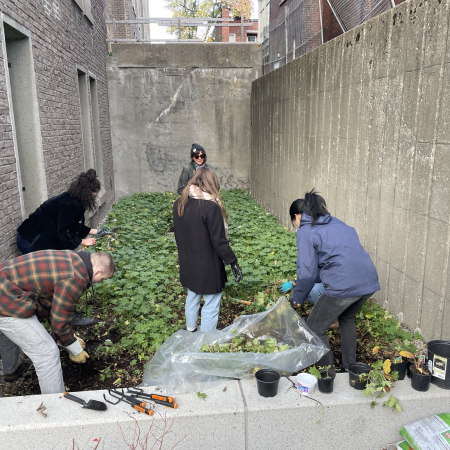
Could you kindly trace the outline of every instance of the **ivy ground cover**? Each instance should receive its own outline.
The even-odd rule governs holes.
[[[69,360],[67,352],[61,351],[64,379],[69,390],[86,390],[140,383],[145,364],[168,337],[185,326],[184,305],[186,295],[179,281],[177,250],[173,233],[172,204],[177,195],[170,193],[139,193],[119,200],[113,207],[104,225],[117,230],[113,236],[98,239],[94,251],[109,251],[117,263],[117,271],[113,277],[95,286],[95,290],[81,299],[78,310],[85,315],[97,318],[98,323],[91,328],[75,330],[85,340],[90,358],[84,365],[76,365]],[[267,212],[242,190],[230,190],[222,193],[224,202],[229,214],[229,233],[231,246],[238,258],[244,277],[242,283],[235,283],[227,266],[229,279],[223,294],[218,327],[225,328],[240,314],[252,314],[270,306],[279,297],[278,286],[287,279],[295,277],[296,259],[295,234],[280,225],[276,218]],[[370,363],[374,359],[372,347],[396,339],[409,339],[410,333],[376,303],[367,303],[358,315],[358,360]],[[15,394],[39,393],[36,376],[24,381]],[[340,336],[338,330],[328,332],[337,367],[340,359]],[[307,304],[296,311],[305,318],[309,315],[312,306]],[[252,301],[252,305],[241,304],[237,300]]]

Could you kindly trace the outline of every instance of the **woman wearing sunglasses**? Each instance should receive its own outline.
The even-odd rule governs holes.
[[[183,190],[187,185],[189,181],[194,175],[196,171],[199,167],[210,167],[206,162],[206,153],[203,147],[199,144],[192,144],[190,154],[191,158],[191,162],[184,167],[179,179],[177,191],[179,195],[182,195]]]
[[[230,265],[236,282],[242,281],[242,273],[234,253],[229,244],[227,233],[227,212],[221,201],[217,177],[213,169],[207,166],[198,169],[183,192],[181,197],[176,200],[173,206],[174,230],[179,258],[180,282],[187,291],[187,296],[185,308],[187,331],[195,332],[197,328],[197,321],[201,297],[206,301],[201,312],[201,331],[210,331],[216,329],[218,318],[222,291],[227,280],[225,269],[225,264]]]
[[[318,278],[323,282],[324,291],[315,304],[306,322],[310,329],[330,348],[326,332],[334,320],[338,319],[341,332],[342,366],[346,370],[348,365],[356,361],[356,337],[355,316],[365,301],[369,299],[380,287],[376,269],[369,255],[360,243],[356,230],[329,214],[326,208],[326,201],[313,190],[300,199],[295,200],[290,207],[289,213],[292,221],[297,228],[297,278],[291,298],[291,303],[300,304],[305,301]],[[325,354],[316,364],[320,366],[333,365],[334,359],[331,350]]]

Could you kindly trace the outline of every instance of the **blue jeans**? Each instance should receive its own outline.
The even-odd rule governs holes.
[[[197,321],[201,298],[203,297],[205,301],[201,314],[201,331],[204,332],[210,331],[216,329],[218,318],[222,292],[215,294],[204,295],[195,293],[188,289],[185,307],[186,323],[188,331],[195,331],[197,325]]]
[[[32,242],[31,243],[23,238],[18,232],[17,239],[17,245],[20,250],[24,255],[29,253],[32,252],[32,247],[37,240],[39,239],[40,235],[38,235],[34,237]]]
[[[311,303],[315,304],[319,298],[325,290],[323,284],[321,283],[316,283],[313,287],[308,296],[306,300],[307,301]]]

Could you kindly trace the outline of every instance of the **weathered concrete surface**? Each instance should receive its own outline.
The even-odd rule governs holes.
[[[178,410],[149,403],[154,409],[154,415],[150,417],[136,411],[128,404],[121,402],[117,405],[108,405],[107,411],[96,411],[85,409],[78,403],[65,399],[60,394],[4,398],[0,400],[0,448],[11,450],[25,449],[30,450],[55,449],[59,450],[86,449],[93,449],[97,443],[94,439],[100,440],[99,450],[149,449],[153,448],[186,450],[241,449],[245,448],[245,428],[244,407],[238,381],[229,380],[215,390],[208,390],[206,400],[200,398],[194,393],[177,396]],[[104,392],[109,397],[106,391],[79,392],[74,394],[86,401],[90,399],[102,401]],[[46,419],[37,410],[42,401],[45,407]],[[149,388],[145,392],[155,392]]]
[[[108,58],[107,65],[113,152],[116,181],[116,195],[120,197],[137,192],[176,190],[178,179],[182,169],[190,160],[190,147],[193,142],[199,143],[205,147],[209,164],[216,170],[222,189],[239,188],[248,189],[249,183],[251,135],[250,108],[251,82],[261,75],[261,50],[256,44],[118,44],[112,46],[112,57]]]
[[[432,414],[448,411],[450,391],[440,389],[433,385],[424,393],[413,390],[409,379],[396,382],[392,391],[402,405],[403,413],[382,406],[383,398],[372,410],[369,404],[373,401],[349,386],[348,374],[337,374],[333,394],[321,394],[317,389],[312,397],[322,403],[323,409],[310,398],[302,397],[286,378],[281,378],[276,398],[264,398],[258,395],[255,381],[225,381],[218,387],[206,391],[207,397],[203,400],[193,393],[176,396],[179,408],[175,410],[155,404],[155,415],[149,417],[135,411],[127,404],[109,405],[107,411],[101,412],[83,409],[81,405],[63,398],[60,394],[4,398],[0,400],[0,440],[2,449],[17,450],[92,448],[100,441],[99,449],[122,450],[133,448],[155,448],[185,450],[224,450],[237,449],[285,450],[310,449],[316,450],[347,449],[379,450],[389,443],[400,441],[398,430],[401,426]],[[75,394],[85,400],[93,399],[103,401],[103,391],[79,392]],[[36,411],[42,401],[46,409],[47,419]],[[164,443],[155,445],[155,438],[161,438],[164,433]],[[148,444],[143,443],[150,429]],[[146,392],[153,392],[152,388],[146,388]],[[143,445],[138,445],[137,435]]]
[[[291,202],[314,187],[324,195],[331,213],[355,228],[378,269],[382,289],[376,295],[377,300],[412,329],[420,328],[426,338],[450,338],[450,286],[448,273],[450,233],[450,90],[448,80],[450,72],[450,44],[448,40],[449,0],[410,0],[255,81],[252,86],[252,135],[251,194],[285,224],[289,225],[288,209]]]

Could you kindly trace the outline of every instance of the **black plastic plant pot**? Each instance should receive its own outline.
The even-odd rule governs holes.
[[[414,363],[414,360],[408,360],[407,363],[407,368],[406,373],[408,378],[411,378],[411,367]]]
[[[255,377],[257,381],[257,386],[259,395],[266,397],[273,397],[277,395],[279,381],[281,376],[280,373],[272,369],[262,369],[255,372]]]
[[[413,371],[415,370],[411,370],[411,384],[412,388],[416,390],[421,392],[425,392],[428,391],[430,385],[431,379],[431,374],[425,375],[427,374],[423,374]]]
[[[398,380],[403,380],[405,377],[408,365],[408,361],[403,361],[400,363],[394,364],[396,363],[391,364],[391,373],[395,371],[399,372],[398,373]]]
[[[363,381],[359,381],[359,375],[364,373],[368,373],[371,371],[371,367],[364,363],[359,362],[355,362],[348,366],[349,378],[349,382],[350,386],[357,390],[365,390],[367,383],[367,379]]]
[[[318,381],[318,386],[319,390],[321,393],[330,394],[333,392],[333,388],[334,380],[336,376],[336,374],[334,370],[328,369],[330,370],[326,371],[320,372],[321,377]],[[327,375],[328,373],[328,377],[324,377]]]
[[[440,388],[446,389],[450,389],[450,341],[440,340],[433,340],[428,343],[428,352],[429,364],[431,365],[432,375],[431,383],[436,385]]]

